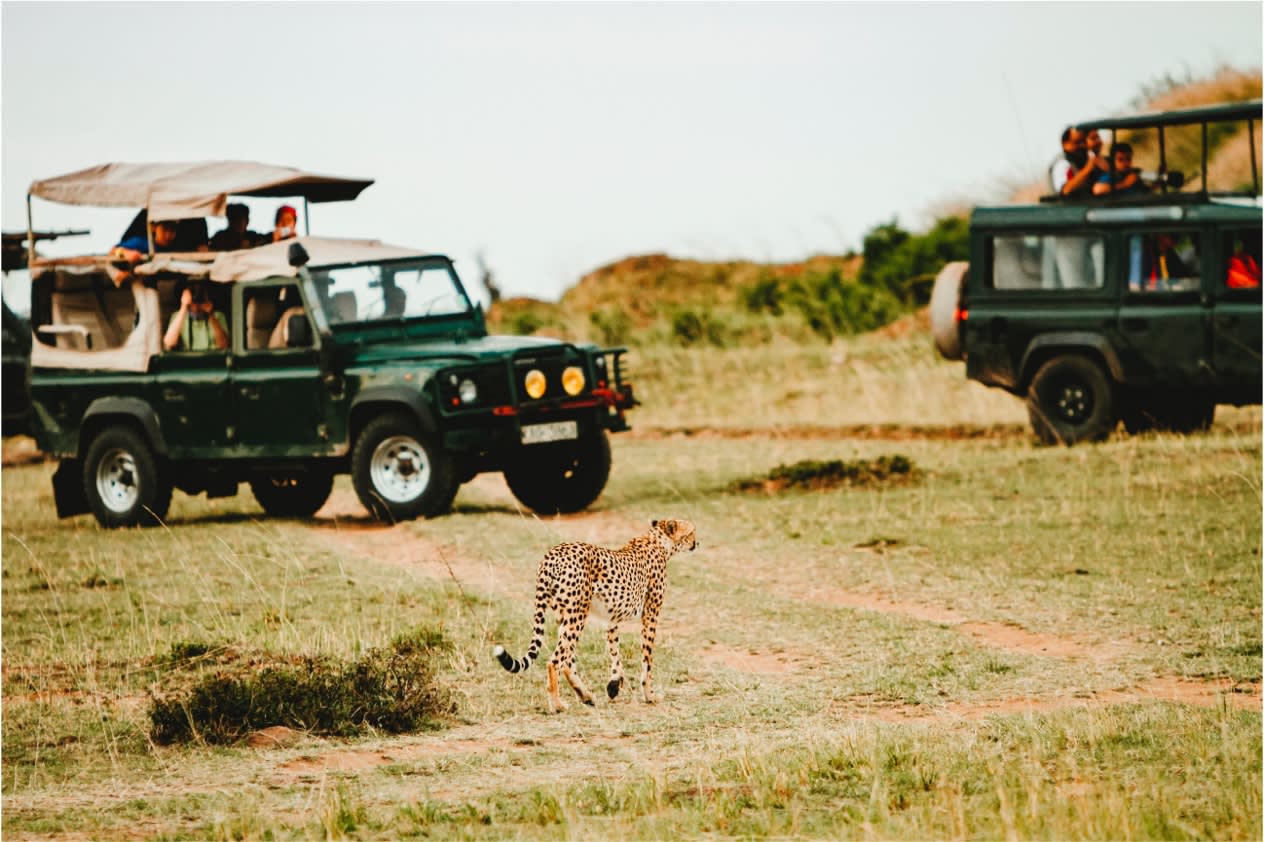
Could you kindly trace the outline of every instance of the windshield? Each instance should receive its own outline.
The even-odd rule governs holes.
[[[323,302],[330,325],[398,320],[404,318],[438,317],[468,314],[472,308],[455,273],[446,261],[427,259],[331,268],[313,269],[311,275]]]

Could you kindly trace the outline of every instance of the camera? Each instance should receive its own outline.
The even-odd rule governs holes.
[[[191,301],[191,315],[193,319],[199,321],[206,320],[209,316],[208,308],[204,306],[210,302],[209,293],[204,285],[198,284],[190,287]]]

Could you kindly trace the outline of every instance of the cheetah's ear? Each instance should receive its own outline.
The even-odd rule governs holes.
[[[668,519],[666,520],[655,520],[652,525],[668,537],[672,537],[676,531],[676,521]]]

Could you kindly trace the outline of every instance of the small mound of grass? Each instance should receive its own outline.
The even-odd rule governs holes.
[[[736,481],[732,486],[733,490],[744,492],[760,491],[773,493],[786,490],[819,490],[847,486],[866,486],[907,482],[916,477],[917,471],[910,459],[900,453],[869,460],[804,460],[788,465],[777,466],[764,476]]]
[[[249,662],[265,661],[263,666],[245,672],[222,667],[189,688],[153,697],[150,712],[150,735],[154,742],[162,745],[196,740],[211,744],[233,743],[260,729],[280,725],[322,735],[349,736],[373,728],[393,734],[440,727],[444,716],[454,712],[450,693],[436,682],[431,665],[433,651],[441,641],[425,632],[397,640],[388,648],[371,649],[351,664],[324,656],[263,659],[249,658]]]

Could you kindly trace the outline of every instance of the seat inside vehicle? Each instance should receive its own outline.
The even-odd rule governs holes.
[[[245,318],[246,322],[246,348],[250,350],[268,348],[274,331],[278,324],[277,303],[270,291],[263,291],[252,296],[246,304]]]

